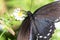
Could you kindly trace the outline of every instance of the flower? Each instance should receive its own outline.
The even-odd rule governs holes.
[[[15,18],[15,19],[20,20],[24,20],[25,18],[24,19],[25,14],[24,16],[23,12],[20,11],[20,8],[16,8],[13,13],[13,14]]]

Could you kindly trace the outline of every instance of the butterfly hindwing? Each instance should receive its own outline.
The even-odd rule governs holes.
[[[34,26],[32,26],[33,28],[33,37],[34,35],[33,39],[37,39],[37,35],[38,37],[38,39],[41,40],[49,40],[54,32],[55,27],[54,26],[54,22],[51,21],[47,19],[42,19],[44,18],[40,19],[38,19],[38,18],[34,20]],[[36,31],[35,32],[35,30],[36,30]],[[38,35],[38,34],[39,34],[40,35]],[[41,37],[40,38],[40,36],[41,36]],[[45,37],[46,37],[46,38],[45,39]]]

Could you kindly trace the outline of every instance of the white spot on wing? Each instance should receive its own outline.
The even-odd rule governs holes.
[[[44,39],[48,38],[46,37],[48,36],[44,36]]]
[[[40,35],[39,32],[38,35]]]
[[[43,36],[39,36],[39,38],[43,38]]]
[[[52,32],[52,29],[50,29],[49,32]]]
[[[49,27],[52,28],[52,26]]]
[[[46,35],[49,36],[51,34],[49,33]]]

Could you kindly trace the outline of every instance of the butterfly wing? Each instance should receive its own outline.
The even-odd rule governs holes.
[[[34,30],[33,31],[34,33],[32,34],[37,35],[36,38],[40,40],[49,40],[54,32],[55,27],[54,24],[56,19],[59,19],[60,15],[60,1],[55,1],[57,2],[53,2],[44,6],[41,8],[40,8],[34,12],[33,16],[34,18],[34,24],[36,28],[33,27]],[[36,30],[38,31],[35,31]],[[35,37],[35,36],[34,35],[34,37]]]
[[[17,39],[18,40],[29,40],[29,37],[30,33],[29,35],[30,30],[29,32],[30,28],[30,24],[31,20],[30,22],[30,17],[27,17],[22,23],[21,27],[19,31],[19,33]]]
[[[49,18],[50,20],[54,21],[60,17],[60,1],[55,1],[57,2],[53,2],[42,7],[38,9],[33,13],[35,13],[34,16],[36,17],[40,17],[41,16],[45,18]]]

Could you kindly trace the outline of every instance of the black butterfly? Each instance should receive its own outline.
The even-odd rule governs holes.
[[[27,12],[28,16],[29,17],[26,17],[21,26],[21,28],[18,35],[17,40],[49,40],[52,36],[53,32],[54,34],[55,27],[54,23],[57,22],[59,22],[60,20],[60,1],[55,1],[57,2],[53,2],[42,7],[36,10],[33,14],[29,11]],[[57,21],[57,19],[58,19],[58,20]]]

